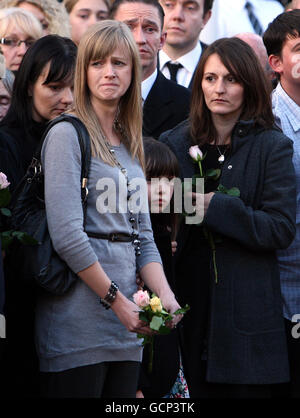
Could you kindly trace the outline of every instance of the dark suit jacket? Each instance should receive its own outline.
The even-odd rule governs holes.
[[[143,135],[153,137],[157,139],[164,131],[171,129],[187,118],[189,113],[190,99],[191,94],[189,90],[169,80],[159,71],[157,77],[148,95],[143,108]]]
[[[295,175],[292,161],[293,147],[291,141],[276,129],[267,130],[257,127],[250,121],[240,121],[233,130],[231,152],[226,156],[219,182],[227,188],[238,187],[241,194],[239,198],[220,193],[214,194],[202,224],[222,240],[216,242],[216,262],[218,273],[217,284],[212,273],[210,277],[211,290],[209,327],[208,334],[207,381],[218,383],[245,384],[268,384],[289,381],[289,371],[282,308],[279,274],[275,250],[288,247],[295,236],[295,210],[296,206]],[[196,290],[197,280],[201,281],[201,270],[194,269],[189,275],[183,251],[176,260],[176,286],[180,303],[186,303],[188,295],[194,294],[194,300],[190,303],[191,309],[186,318],[187,343],[189,335],[195,327],[200,309]],[[195,166],[187,151],[192,144],[187,123],[183,123],[172,130],[163,134],[159,139],[170,147],[177,157],[179,161],[182,178],[193,177]],[[183,352],[186,363],[184,367],[185,372],[194,368],[196,363],[190,354],[193,349],[193,340],[185,348],[188,352]],[[190,228],[199,228],[194,225],[186,225]],[[180,275],[180,268],[184,275]]]

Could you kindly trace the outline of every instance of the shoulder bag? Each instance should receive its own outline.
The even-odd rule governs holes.
[[[84,217],[84,227],[86,217],[87,183],[91,156],[90,141],[89,135],[85,126],[78,118],[68,115],[63,115],[50,122],[41,140],[39,148],[28,169],[26,174],[18,186],[13,196],[12,215],[13,228],[27,233],[37,241],[37,245],[23,245],[17,244],[13,256],[14,261],[20,273],[20,279],[30,285],[36,285],[53,294],[58,295],[63,295],[70,289],[77,280],[77,276],[59,256],[54,250],[48,230],[44,197],[44,175],[41,163],[41,151],[44,139],[51,128],[58,123],[65,121],[72,123],[76,130],[81,150],[82,161],[81,174],[81,195]]]

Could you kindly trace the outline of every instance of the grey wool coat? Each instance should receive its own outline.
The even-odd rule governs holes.
[[[295,176],[292,161],[293,147],[291,141],[277,129],[268,130],[254,125],[253,121],[238,121],[233,132],[231,149],[223,164],[220,181],[226,188],[239,187],[240,197],[217,193],[213,196],[203,222],[209,230],[220,235],[222,239],[216,250],[216,261],[218,272],[218,283],[212,279],[207,348],[207,381],[218,383],[245,384],[268,384],[289,381],[289,372],[280,287],[279,274],[276,258],[276,250],[288,247],[295,235],[296,192],[295,187]],[[188,153],[191,142],[187,120],[158,138],[171,148],[179,160],[182,178],[191,177],[195,172],[195,165]],[[179,292],[186,286],[185,277],[177,278],[176,286]],[[196,318],[197,306],[191,306],[191,315],[194,307],[194,326],[197,326]],[[190,363],[187,367],[193,367],[193,357],[185,355]],[[178,253],[176,263],[185,263]],[[201,279],[201,272],[195,272],[195,280]],[[188,225],[185,229],[186,235],[193,226]]]

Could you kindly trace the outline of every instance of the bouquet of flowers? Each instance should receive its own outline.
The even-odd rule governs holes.
[[[174,316],[180,314],[184,314],[190,309],[188,305],[185,305],[185,307],[179,309],[172,314],[166,311],[162,305],[161,300],[153,292],[151,299],[148,291],[140,290],[133,295],[133,299],[136,305],[140,308],[139,313],[139,319],[147,323],[152,330],[159,334],[164,335],[169,334],[172,329],[168,326],[168,322],[172,320]],[[148,369],[149,373],[153,372],[152,371],[153,359],[153,351],[154,335],[149,336],[142,334],[137,334],[138,338],[143,338],[143,342],[142,345],[150,344],[150,359]]]
[[[5,218],[11,217],[11,212],[8,208],[9,204],[11,200],[11,194],[9,188],[10,183],[8,182],[7,177],[4,173],[0,172],[0,231],[0,235],[2,247],[2,250],[6,250],[15,238],[22,242],[24,244],[37,244],[37,241],[26,233],[24,232],[11,230],[4,230],[7,222],[4,222]]]

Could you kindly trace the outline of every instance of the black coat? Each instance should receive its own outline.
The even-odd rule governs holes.
[[[276,129],[266,130],[254,126],[252,122],[239,121],[233,132],[231,151],[224,162],[219,183],[228,188],[238,187],[241,193],[239,198],[216,192],[210,203],[203,224],[222,239],[216,250],[216,261],[219,277],[216,284],[213,275],[209,278],[211,287],[208,332],[207,382],[245,384],[267,384],[285,382],[289,380],[289,372],[285,334],[283,321],[279,274],[275,250],[288,247],[295,235],[296,192],[295,187],[296,182],[292,161],[293,147],[292,142]],[[194,294],[190,315],[190,323],[185,325],[186,334],[184,362],[185,371],[196,366],[195,358],[197,354],[193,348],[193,341],[188,341],[189,333],[197,328],[197,316],[199,308],[195,288],[197,281],[201,281],[201,271],[195,269],[191,277],[176,276],[176,286],[180,294]],[[171,148],[179,160],[182,178],[192,177],[195,172],[195,167],[188,153],[191,143],[187,121],[162,135],[159,139]],[[192,229],[198,227],[186,226],[183,236],[177,237],[182,247],[178,249],[177,266],[184,272],[185,263],[182,250]]]
[[[5,381],[5,389],[2,397],[13,397],[17,392],[19,397],[35,397],[38,392],[38,359],[35,351],[34,340],[34,321],[35,295],[32,288],[22,282],[19,276],[13,271],[16,263],[12,246],[6,255],[4,265],[6,298],[5,303],[5,312],[7,327],[7,337],[4,344],[3,362],[1,366],[0,373]],[[27,129],[16,121],[14,125],[3,122],[0,125],[0,171],[4,172],[10,182],[9,191],[13,192],[24,175],[42,137],[45,125],[33,121]],[[23,348],[20,350],[20,343]]]
[[[171,129],[187,118],[189,113],[190,99],[191,94],[189,90],[169,80],[159,71],[157,77],[145,101],[143,108],[143,135],[153,137],[157,139],[164,131]]]
[[[41,138],[46,125],[32,121],[31,120],[30,129],[26,130],[16,119],[15,123],[11,122],[9,125],[4,122],[0,123],[0,170],[6,174],[9,182],[10,182],[10,191],[13,192],[15,188],[26,172]]]
[[[2,262],[1,242],[1,239],[0,242],[0,315],[4,315],[4,309],[5,293],[4,278]],[[2,367],[1,366],[2,358],[4,346],[4,342],[2,338],[0,338],[0,371]],[[1,379],[0,377],[0,381],[1,383]]]

